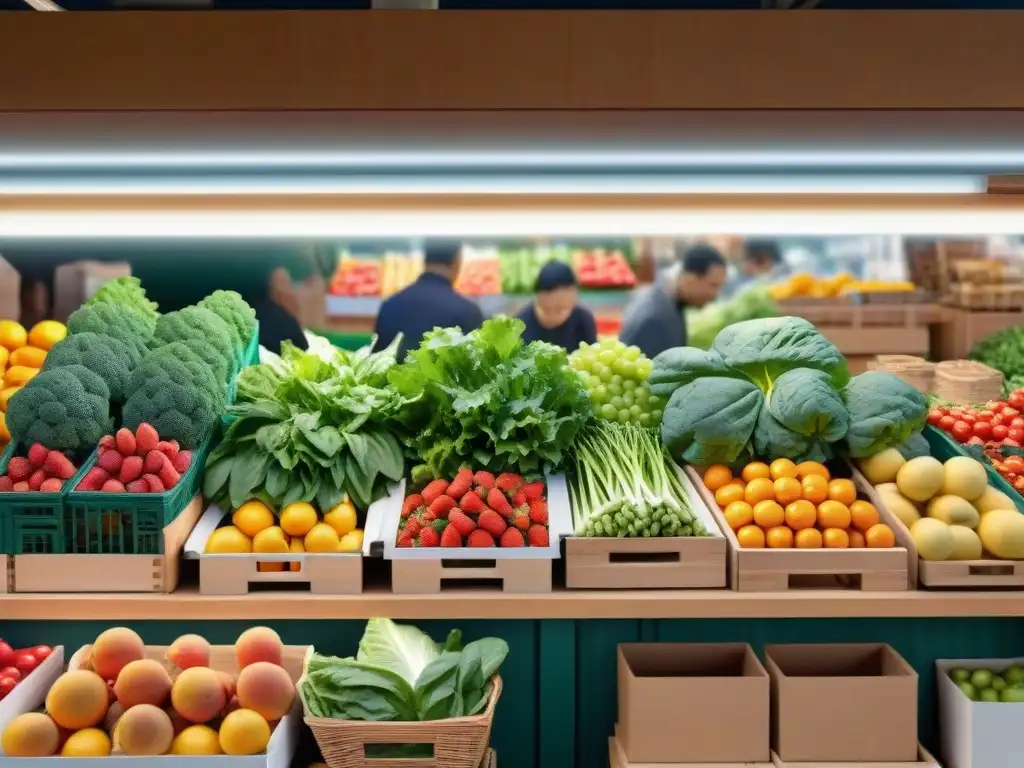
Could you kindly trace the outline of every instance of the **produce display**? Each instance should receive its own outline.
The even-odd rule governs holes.
[[[728,466],[716,465],[707,468],[703,475],[704,485],[712,492],[726,522],[734,532],[739,545],[744,548],[792,548],[805,549],[828,548],[892,548],[896,544],[893,530],[881,521],[878,509],[869,501],[861,497],[852,479],[833,476],[824,464],[810,461],[798,463],[782,457],[768,464],[758,461],[747,463],[736,477]]]
[[[984,668],[954,668],[949,671],[949,678],[972,701],[989,702],[1024,703],[1024,667],[1016,664],[1000,671]]]
[[[76,490],[111,493],[162,493],[175,487],[192,464],[192,451],[181,450],[176,440],[164,441],[153,426],[143,422],[133,431],[125,427],[118,430],[115,434],[103,436],[99,442],[97,464],[90,468],[76,486]]]
[[[661,423],[663,400],[651,392],[648,380],[652,367],[651,361],[635,346],[627,346],[616,339],[603,339],[593,346],[585,342],[568,357],[570,366],[577,371],[586,390],[596,416],[604,420],[655,427]]]
[[[699,310],[688,310],[686,319],[689,345],[700,349],[709,349],[718,333],[728,326],[738,322],[775,316],[779,314],[777,305],[773,299],[771,287],[762,285],[754,285],[729,299],[714,302]]]
[[[464,248],[464,258],[454,285],[456,291],[469,296],[477,296],[500,295],[502,291],[501,286],[501,266],[497,256],[488,254],[477,254]]]
[[[928,421],[932,426],[947,433],[958,442],[965,444],[967,450],[977,459],[989,463],[1018,493],[1024,493],[1024,456],[1022,452],[1024,439],[1024,387],[1011,392],[1006,400],[988,402],[979,408],[969,407],[948,407],[936,402],[929,411]]]
[[[288,504],[277,514],[263,502],[254,499],[243,504],[224,520],[226,524],[213,531],[206,544],[206,554],[236,554],[255,553],[260,554],[360,552],[363,544],[363,530],[357,527],[357,511],[346,497],[334,507],[321,514],[311,503],[301,501]],[[299,563],[265,562],[257,564],[259,571],[299,570]]]
[[[55,493],[60,492],[65,482],[73,477],[77,471],[77,467],[64,453],[54,450],[49,450],[38,442],[29,447],[26,456],[15,456],[10,459],[6,473],[0,476],[0,492],[32,492]]]
[[[382,263],[380,259],[374,258],[356,258],[346,253],[339,255],[336,269],[330,283],[329,290],[331,294],[342,296],[380,296],[382,292]]]
[[[897,450],[891,449],[859,462],[859,467],[887,508],[909,529],[921,558],[928,561],[977,560],[985,556],[1000,559],[1024,559],[1024,518],[1007,496],[988,484],[988,475],[980,462],[965,456],[952,457],[944,463],[931,456],[922,456],[906,460]]]
[[[15,320],[0,320],[0,374],[2,374],[3,386],[0,390],[0,446],[9,443],[11,439],[6,423],[6,411],[11,397],[36,375],[44,365],[53,346],[66,337],[67,329],[64,324],[53,320],[44,320],[37,323],[28,330]]]
[[[837,297],[845,286],[853,282],[855,278],[848,273],[843,273],[830,277],[818,277],[805,273],[797,273],[792,275],[786,280],[771,287],[771,297],[777,301],[801,298],[813,298],[824,299]]]
[[[607,251],[599,249],[596,250],[578,250],[573,253],[573,266],[580,285],[585,288],[631,288],[637,286],[637,279],[624,253],[619,250]]]
[[[32,673],[52,652],[52,647],[44,645],[40,645],[28,648],[16,649],[0,638],[0,702]]]
[[[662,440],[674,458],[700,466],[734,463],[756,457],[770,461],[779,458],[822,461],[841,451],[855,457],[868,456],[907,440],[910,435],[923,427],[927,413],[924,397],[912,386],[890,374],[873,370],[850,378],[842,353],[807,321],[795,316],[744,321],[727,327],[717,335],[710,350],[683,347],[667,350],[654,359],[649,383],[654,394],[667,398],[661,429]]]
[[[1024,388],[1024,329],[1019,324],[995,332],[982,339],[970,351],[969,358],[1002,372],[1004,376],[1004,384],[1007,394],[1011,394],[1016,390]]]

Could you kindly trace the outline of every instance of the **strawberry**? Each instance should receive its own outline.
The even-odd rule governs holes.
[[[440,544],[440,536],[434,527],[426,526],[420,532],[414,545],[421,547],[438,547]]]
[[[147,482],[150,493],[161,493],[167,490],[160,477],[153,474],[144,474],[141,479]]]
[[[191,451],[179,451],[175,456],[171,457],[171,463],[173,467],[179,474],[183,474],[188,470],[191,465],[193,457]]]
[[[530,528],[531,522],[527,507],[523,506],[521,507],[517,507],[511,520],[511,524],[522,531],[526,531]]]
[[[461,510],[458,507],[450,511],[448,515],[449,527],[457,530],[461,536],[465,537],[472,533],[477,527],[476,523]]]
[[[123,459],[118,479],[121,483],[125,485],[140,478],[143,474],[143,467],[144,461],[142,457],[138,456],[129,456]]]
[[[140,478],[129,482],[126,486],[127,493],[149,493],[149,487],[148,483]]]
[[[152,450],[145,457],[143,467],[144,474],[157,474],[162,468],[165,462],[169,460],[174,461],[168,458],[165,454],[158,450]]]
[[[150,451],[155,450],[160,440],[156,429],[150,424],[144,422],[139,424],[135,431],[136,451],[139,455],[144,455]]]
[[[136,442],[135,435],[127,428],[123,427],[115,433],[115,442],[117,450],[124,456],[134,455],[136,450]]]
[[[110,474],[115,474],[119,473],[123,460],[122,456],[117,450],[110,450],[101,455],[96,464]]]
[[[28,492],[30,489],[27,481],[21,481],[14,484],[12,490],[15,492]]]
[[[499,546],[504,548],[511,547],[521,547],[525,546],[525,541],[522,533],[518,528],[510,527],[502,534],[499,540]]]
[[[494,488],[489,491],[486,500],[488,506],[502,517],[507,518],[511,516],[513,510],[508,500],[500,489]]]
[[[411,536],[417,535],[423,526],[422,521],[417,517],[410,517],[407,521],[403,531]]]
[[[169,458],[173,458],[179,451],[178,442],[173,440],[171,441],[161,441],[157,443],[156,449],[165,455]]]
[[[517,508],[523,506],[527,504],[527,499],[525,493],[521,490],[517,490],[514,494],[511,502],[513,507]]]
[[[511,473],[502,473],[497,478],[494,486],[510,494],[515,492],[523,484],[523,479],[518,475]]]
[[[412,547],[412,542],[413,538],[412,535],[405,531],[404,531],[399,534],[396,545],[401,548]]]
[[[506,530],[507,524],[500,514],[494,510],[488,509],[480,514],[477,523],[479,528],[488,531],[494,538],[498,537]]]
[[[453,524],[448,524],[441,535],[440,542],[440,547],[463,547],[462,537],[458,529]]]
[[[529,529],[527,533],[527,539],[529,546],[541,547],[545,547],[549,546],[549,533],[548,528],[542,525],[534,524]]]
[[[429,506],[438,497],[445,493],[448,487],[448,482],[442,479],[437,479],[428,484],[421,492],[422,500]]]
[[[38,469],[33,471],[28,480],[30,490],[37,491],[39,490],[42,484],[47,478],[47,472],[43,469]]]
[[[62,479],[69,479],[75,474],[76,468],[69,458],[59,451],[49,451],[44,461],[42,469],[50,476]]]
[[[114,436],[109,434],[101,437],[98,444],[100,448],[105,450],[116,449],[116,441]]]
[[[449,496],[444,494],[435,499],[429,506],[428,511],[438,519],[446,519],[451,509],[456,508],[456,501]]]
[[[475,491],[469,491],[464,495],[460,501],[460,506],[463,512],[471,514],[478,514],[488,508],[479,494]]]
[[[101,491],[109,493],[122,493],[126,492],[124,485],[116,479],[109,479],[102,485]]]
[[[490,533],[485,530],[479,528],[471,533],[467,539],[466,545],[469,547],[491,547],[495,546],[494,538]]]
[[[542,499],[538,499],[531,502],[529,506],[529,518],[532,523],[543,525],[547,524],[549,519],[547,502]]]
[[[521,490],[525,494],[527,501],[533,501],[543,498],[544,491],[545,489],[543,480],[524,484]]]
[[[435,521],[436,517],[433,512],[432,513],[429,508],[421,511],[419,515],[420,520],[425,524]]]
[[[10,477],[6,475],[2,475],[4,476],[0,476],[0,492],[9,492],[13,490],[13,486],[14,484]]]
[[[27,481],[33,470],[32,466],[27,458],[21,457],[13,457],[8,464],[7,473],[15,483],[22,481]]]
[[[51,477],[44,480],[40,486],[39,491],[47,493],[57,493],[61,491],[64,482],[59,478]]]
[[[180,481],[180,475],[173,466],[170,460],[167,460],[157,474],[165,489],[169,490],[175,486]]]
[[[408,518],[411,513],[424,505],[422,496],[419,494],[413,494],[405,498],[403,505],[401,515],[402,518]]]
[[[41,443],[34,443],[29,449],[27,453],[27,457],[32,467],[37,469],[43,467],[49,452]]]
[[[95,466],[90,468],[78,486],[76,490],[91,491],[98,491],[109,478],[109,473],[101,467]],[[111,451],[111,453],[116,453],[116,451]]]
[[[470,490],[473,480],[473,474],[470,469],[464,468],[457,474],[452,482],[446,490],[446,494],[457,501]]]
[[[475,473],[473,477],[473,483],[487,490],[489,490],[495,486],[495,478],[493,474],[482,470]]]

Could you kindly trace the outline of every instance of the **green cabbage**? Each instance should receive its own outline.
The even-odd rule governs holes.
[[[843,392],[843,397],[850,415],[851,425],[846,437],[849,454],[856,458],[871,456],[889,447],[897,446],[907,441],[913,433],[922,430],[926,421],[927,409],[924,398],[918,390],[900,378],[880,371],[869,371],[852,379]]]

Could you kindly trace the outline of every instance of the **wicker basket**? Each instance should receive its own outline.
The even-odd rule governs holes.
[[[487,754],[495,709],[500,696],[502,685],[500,675],[492,677],[493,691],[485,710],[478,715],[435,721],[397,722],[371,722],[311,717],[306,711],[304,720],[313,733],[328,768],[478,768]],[[374,744],[431,744],[434,750],[433,758],[384,758],[366,757],[366,746]]]
[[[958,360],[938,363],[935,367],[935,394],[939,399],[959,404],[967,404],[982,403],[1002,398],[1003,373],[975,361],[965,360]]]
[[[878,355],[875,360],[868,364],[869,369],[887,372],[897,376],[925,394],[931,393],[935,386],[935,373],[936,365],[920,357],[905,355]]]

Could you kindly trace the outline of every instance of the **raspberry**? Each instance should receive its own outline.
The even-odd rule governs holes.
[[[479,528],[470,534],[466,542],[468,547],[491,547],[495,546],[495,541],[491,534],[484,530]]]
[[[499,546],[504,548],[511,547],[521,547],[525,546],[523,534],[518,528],[510,527],[501,536],[499,542]]]

